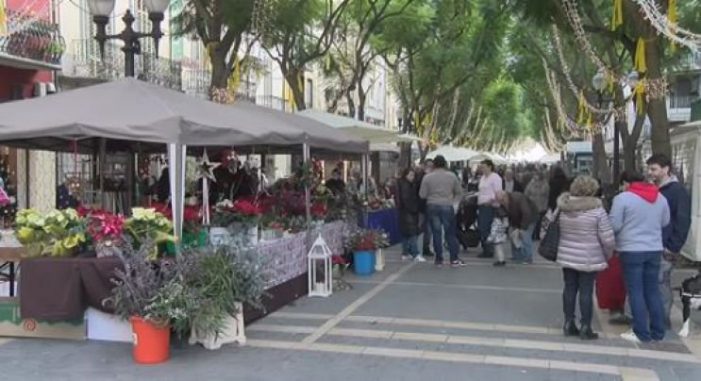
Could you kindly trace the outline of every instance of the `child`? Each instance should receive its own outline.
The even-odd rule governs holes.
[[[505,256],[505,248],[508,236],[507,231],[508,233],[509,223],[508,216],[506,210],[502,207],[495,210],[495,217],[491,227],[490,234],[486,241],[494,246],[494,253],[497,260],[493,265],[498,267],[506,265]]]

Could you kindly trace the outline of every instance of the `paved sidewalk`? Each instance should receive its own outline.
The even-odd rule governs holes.
[[[701,380],[701,352],[694,353],[701,338],[701,328],[692,329],[692,339],[683,341],[673,333],[662,344],[637,346],[617,338],[622,328],[606,325],[606,314],[598,310],[595,326],[603,338],[589,343],[561,335],[561,272],[557,266],[541,262],[531,265],[508,265],[504,268],[494,268],[489,261],[467,256],[468,267],[462,268],[436,268],[432,265],[400,262],[398,250],[388,250],[386,270],[369,277],[347,276],[354,289],[335,293],[331,298],[303,298],[246,328],[249,344],[243,348],[234,345],[212,352],[197,347],[175,346],[171,362],[151,368],[132,364],[129,345],[92,342],[21,340],[0,341],[0,361],[4,378],[22,380],[192,380],[305,380],[321,378],[339,380],[555,380]],[[680,271],[674,276],[681,279],[689,275]]]

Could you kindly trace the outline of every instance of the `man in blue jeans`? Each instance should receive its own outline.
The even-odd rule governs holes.
[[[663,250],[662,229],[670,223],[670,211],[665,197],[661,195],[655,185],[643,182],[644,178],[639,174],[624,172],[621,179],[625,190],[614,198],[610,214],[611,224],[616,235],[616,244],[621,260],[628,295],[633,317],[633,331],[620,335],[624,339],[636,343],[663,340],[666,331],[663,306],[658,280]]]
[[[444,157],[440,155],[434,158],[434,168],[432,172],[424,176],[420,186],[419,196],[427,202],[427,218],[431,226],[435,256],[435,264],[441,267],[443,263],[443,230],[446,237],[450,254],[450,262],[452,267],[460,267],[465,266],[464,262],[458,258],[459,247],[457,239],[457,224],[455,216],[454,204],[462,195],[462,187],[459,180],[455,174],[447,170],[447,162]]]

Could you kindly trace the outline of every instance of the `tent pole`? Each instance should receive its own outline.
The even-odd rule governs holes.
[[[104,179],[106,168],[105,162],[106,158],[106,138],[100,138],[99,143],[99,152],[98,156],[99,164],[99,183],[101,202],[101,207],[103,210],[107,210],[107,200],[105,192],[105,179]]]
[[[363,181],[364,189],[363,194],[364,192],[364,200],[362,208],[364,227],[368,228],[368,211],[369,197],[368,199],[369,191],[369,177],[368,158],[368,154],[364,154],[362,157],[361,162]]]
[[[304,194],[305,192],[305,204],[307,227],[311,226],[311,198],[309,186],[305,184]],[[310,161],[310,148],[308,144],[304,142],[303,147],[303,161],[305,165],[311,165]],[[313,172],[313,167],[312,170]]]
[[[169,170],[170,192],[172,216],[175,240],[176,253],[180,254],[180,245],[183,229],[184,205],[185,172],[186,146],[181,144],[168,144]]]

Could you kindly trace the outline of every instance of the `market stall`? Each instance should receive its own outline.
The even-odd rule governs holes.
[[[218,148],[271,153],[301,151],[306,162],[297,184],[297,191],[303,187],[302,205],[306,210],[307,227],[312,215],[309,174],[312,155],[329,153],[361,156],[368,152],[368,143],[309,119],[248,104],[220,105],[130,78],[71,91],[48,97],[0,105],[0,144],[22,148],[97,154],[100,167],[110,152],[126,152],[133,155],[168,152],[168,178],[171,206],[166,214],[172,219],[174,240],[177,251],[184,236],[186,218],[185,197],[185,158],[189,153],[201,157],[199,164],[207,166],[208,160],[202,158],[204,148],[211,150]],[[119,269],[118,263],[100,258],[75,258],[80,235],[61,236],[61,248],[69,247],[72,258],[48,258],[32,259],[23,263],[20,290],[23,315],[28,317],[61,318],[74,314],[62,315],[58,305],[54,311],[39,311],[28,304],[41,304],[61,293],[72,307],[66,311],[88,305],[101,309],[96,301],[105,295],[100,289],[109,288],[109,274]],[[270,297],[265,301],[268,313],[302,294],[295,288],[308,269],[302,265],[313,232],[303,230],[291,236],[253,245],[265,262],[263,272],[268,273]],[[342,222],[318,225],[334,250],[341,252]],[[42,290],[38,284],[43,276],[52,270],[65,276],[58,277],[50,290]],[[243,202],[227,207],[228,211],[239,216],[245,213]],[[65,256],[54,248],[43,247],[38,255]],[[156,218],[142,210],[131,218],[141,218],[150,223]],[[201,214],[208,214],[216,199],[209,204],[204,196]],[[106,214],[95,213],[91,216],[103,216],[101,228],[105,226],[105,218],[115,218]],[[197,222],[209,223],[208,218],[197,214]],[[90,288],[100,295],[84,294],[85,288]],[[200,180],[207,185],[207,174],[203,173]],[[197,170],[211,171],[211,166]],[[203,188],[203,195],[209,193]]]

